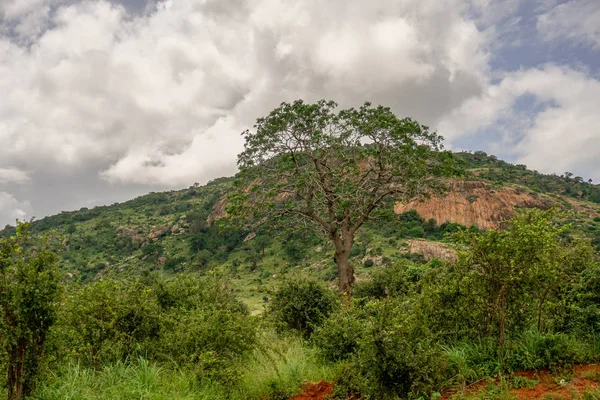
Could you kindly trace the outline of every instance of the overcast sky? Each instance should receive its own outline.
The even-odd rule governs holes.
[[[44,215],[128,199],[147,192],[185,187],[236,172],[235,159],[243,144],[240,132],[284,100],[330,98],[347,107],[369,101],[390,106],[399,116],[410,116],[433,128],[446,138],[446,148],[482,150],[540,171],[562,173],[568,171],[600,182],[600,0],[189,0],[92,0],[0,0],[0,227],[19,218]]]

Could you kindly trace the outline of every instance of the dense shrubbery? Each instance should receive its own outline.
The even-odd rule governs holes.
[[[393,212],[392,206],[378,211],[377,218],[377,222],[371,222],[366,226],[370,229],[377,232],[385,237],[406,238],[427,238],[433,240],[442,240],[448,237],[449,235],[468,228],[459,224],[446,222],[438,226],[434,219],[426,220],[421,217],[416,211],[410,210],[398,215]],[[479,230],[474,226],[467,229],[475,232]]]
[[[324,359],[335,362],[341,361],[337,384],[339,390],[343,395],[357,393],[374,396],[381,398],[405,397],[410,393],[429,393],[441,380],[441,351],[436,346],[426,326],[420,323],[419,312],[414,307],[414,303],[395,297],[388,297],[383,299],[373,300],[364,303],[357,299],[352,307],[333,314],[313,336],[313,341]]]
[[[597,336],[600,301],[598,295],[600,268],[594,261],[590,243],[569,236],[566,227],[555,224],[554,213],[532,210],[517,216],[503,232],[491,231],[483,233],[464,232],[460,234],[459,261],[453,264],[432,263],[416,265],[407,261],[381,269],[356,286],[352,306],[333,313],[312,336],[312,341],[324,359],[339,364],[338,391],[342,393],[360,393],[378,398],[427,394],[446,385],[463,384],[502,373],[529,369],[560,368],[583,362],[594,362],[600,359]]]
[[[220,197],[217,182],[209,194],[194,186],[183,193],[153,194],[126,205],[142,208],[149,218],[162,217],[187,228],[185,234],[165,233],[166,240],[149,241],[143,222],[133,223],[129,236],[122,236],[117,227],[131,216],[118,210],[107,217],[102,208],[60,214],[34,226],[37,233],[61,225],[68,249],[64,256],[75,277],[90,284],[66,287],[56,323],[48,336],[46,353],[49,364],[39,366],[46,371],[43,398],[64,398],[69,385],[53,392],[63,373],[78,379],[99,379],[98,393],[102,393],[116,376],[153,380],[144,374],[153,374],[166,392],[170,382],[156,376],[180,371],[181,387],[199,389],[196,384],[231,388],[240,380],[252,381],[257,361],[273,370],[264,379],[264,387],[251,396],[242,388],[238,398],[282,398],[291,396],[311,368],[335,368],[338,395],[359,394],[375,399],[427,395],[451,385],[465,385],[483,378],[525,369],[562,368],[581,362],[600,361],[600,272],[591,246],[579,233],[586,232],[597,238],[591,243],[600,246],[597,221],[585,221],[571,229],[564,224],[567,218],[533,210],[521,215],[502,231],[480,232],[453,224],[436,225],[412,211],[399,215],[383,211],[381,220],[360,230],[350,256],[368,268],[369,279],[358,279],[350,305],[344,306],[337,293],[322,282],[307,279],[270,280],[274,272],[286,276],[289,266],[310,265],[315,275],[332,279],[336,270],[315,260],[329,257],[330,251],[317,236],[282,231],[258,230],[254,239],[245,241],[248,232],[235,227],[223,231],[206,223]],[[169,282],[146,275],[139,281],[114,281],[101,276],[119,269],[123,253],[147,269],[161,268],[172,273],[200,268],[202,273],[218,275],[230,267],[243,286],[254,278],[251,295],[260,299],[274,281],[277,288],[270,297],[263,297],[267,310],[262,332],[258,327],[262,317],[250,317],[245,307],[216,281],[179,276]],[[454,241],[458,248],[458,263],[404,259],[395,251],[405,236]],[[585,198],[580,191],[593,185],[552,180],[554,189]],[[487,172],[524,183],[529,178],[523,167]],[[294,362],[281,343],[296,342]],[[287,330],[298,334],[276,336],[272,322],[280,333]],[[151,396],[132,389],[138,397]],[[170,396],[181,395],[169,388]],[[187,201],[171,205],[175,199]]]
[[[327,287],[324,283],[313,279],[305,278],[289,279],[282,283],[278,290],[274,293],[267,312],[276,322],[279,328],[285,328],[297,331],[307,338],[311,335],[315,328],[321,325],[326,318],[338,307],[338,295]]]
[[[64,303],[53,337],[56,354],[64,358],[76,360],[84,365],[96,367],[141,356],[145,358],[193,370],[200,377],[207,377],[222,382],[233,382],[239,375],[240,361],[253,350],[257,342],[256,328],[245,307],[230,294],[225,291],[218,282],[187,277],[178,277],[172,281],[154,280],[144,283],[107,280],[98,281],[71,291]]]

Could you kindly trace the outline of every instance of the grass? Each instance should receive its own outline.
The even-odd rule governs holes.
[[[98,371],[84,368],[77,364],[68,364],[61,367],[44,381],[37,394],[37,398],[41,400],[67,400],[84,399],[88,400],[105,399],[143,399],[164,400],[176,398],[184,400],[201,399],[213,399],[224,398],[218,394],[222,389],[211,384],[197,385],[194,375],[183,371],[169,370],[142,359],[138,359],[129,363],[119,362],[106,366]]]
[[[509,385],[505,381],[501,380],[500,382],[496,383],[492,382],[487,385],[484,390],[478,391],[475,393],[460,392],[451,397],[454,400],[509,400],[516,399],[516,396],[512,395],[510,391]]]
[[[300,386],[304,383],[325,380],[330,380],[333,376],[333,366],[321,363],[318,359],[315,350],[307,346],[303,341],[296,337],[277,338],[274,334],[268,333],[263,341],[270,344],[264,349],[257,351],[247,367],[238,391],[240,399],[249,399],[265,397],[273,399],[292,395],[298,392]]]
[[[331,366],[321,364],[317,359],[315,351],[299,338],[295,337],[280,338],[268,332],[263,339],[262,349],[255,352],[244,368],[240,382],[236,386],[228,387],[211,381],[200,381],[192,372],[175,369],[153,363],[141,358],[126,362],[119,362],[107,365],[97,371],[74,363],[66,364],[45,376],[36,396],[40,400],[98,400],[102,399],[121,400],[168,400],[172,399],[189,400],[210,400],[274,399],[287,398],[298,392],[304,382],[332,379],[333,374]]]

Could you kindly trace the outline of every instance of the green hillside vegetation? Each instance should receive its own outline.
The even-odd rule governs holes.
[[[509,184],[515,184],[520,185],[538,193],[549,193],[587,201],[600,204],[600,185],[594,185],[592,179],[585,179],[570,172],[566,172],[560,176],[555,174],[544,174],[534,170],[529,170],[525,164],[512,164],[499,159],[482,151],[474,152],[463,152],[457,153],[465,162],[465,166],[471,178],[493,182],[498,185]]]
[[[252,317],[247,307],[230,288],[231,282],[198,271],[171,275],[148,273],[136,279],[103,278],[86,283],[64,285],[54,324],[47,335],[46,352],[35,387],[37,399],[130,399],[134,398],[235,399],[290,399],[304,382],[326,380],[335,383],[335,398],[344,399],[359,395],[369,398],[428,398],[448,388],[459,389],[477,381],[522,370],[550,368],[558,376],[567,376],[572,364],[600,362],[600,342],[597,335],[600,319],[600,269],[589,241],[577,237],[557,212],[532,210],[518,215],[505,230],[481,232],[463,229],[452,235],[460,249],[457,263],[401,259],[363,269],[369,273],[358,280],[351,305],[345,304],[315,268],[294,269],[285,279],[274,279],[264,313]]]
[[[159,193],[151,193],[123,203],[63,213],[33,221],[32,229],[35,234],[56,230],[65,238],[66,247],[61,254],[61,269],[67,273],[65,279],[72,282],[89,282],[102,276],[113,276],[121,278],[134,278],[150,272],[159,272],[169,275],[184,272],[212,273],[242,284],[238,288],[255,309],[259,311],[262,297],[267,295],[264,285],[271,281],[274,274],[281,276],[298,266],[302,268],[311,267],[321,278],[335,279],[332,249],[325,240],[306,232],[290,232],[265,226],[259,231],[220,228],[218,223],[208,224],[207,220],[214,212],[215,205],[233,189],[234,178],[221,178],[202,186],[195,185],[183,190]],[[369,222],[359,231],[356,244],[352,250],[352,259],[359,273],[364,272],[363,258],[382,256],[385,263],[411,257],[402,251],[404,240],[411,238],[424,238],[437,241],[448,241],[446,234],[454,232],[461,226],[450,223],[437,224],[435,220],[425,221],[412,210],[399,216],[392,213],[393,204],[389,203],[385,209],[379,210],[377,219]],[[589,187],[589,191],[600,191],[599,186],[587,183],[574,183],[553,175],[537,174],[486,155],[484,161],[472,161],[483,152],[456,154],[466,162],[467,179],[483,180],[482,170],[496,171],[484,178],[494,185],[517,185],[528,191],[536,191],[553,196],[558,207],[567,210],[574,208],[565,198],[576,198],[565,194],[569,185]],[[591,238],[595,246],[600,246],[600,218],[584,213],[573,213],[570,220],[576,230]],[[542,191],[531,177],[555,182],[551,191]],[[597,210],[595,203],[578,199],[589,210]],[[8,227],[1,232],[5,236],[14,233],[14,228]],[[244,241],[250,234],[257,235],[253,240]]]
[[[394,213],[395,197],[382,195],[379,204],[366,203],[370,217],[360,221],[347,255],[356,279],[351,291],[339,286],[339,250],[333,237],[340,233],[305,230],[296,216],[285,212],[301,210],[298,196],[278,196],[272,191],[256,213],[227,214],[247,205],[258,178],[247,170],[235,177],[218,179],[182,190],[149,194],[124,203],[66,212],[4,229],[0,235],[0,362],[0,395],[12,399],[291,399],[306,382],[328,381],[334,385],[332,399],[399,399],[439,398],[445,390],[452,389],[458,398],[469,397],[468,385],[501,375],[501,382],[513,382],[516,371],[549,369],[555,377],[568,380],[574,364],[600,362],[600,227],[599,186],[572,176],[544,175],[482,153],[419,153],[408,132],[429,135],[426,128],[409,119],[399,120],[388,109],[366,105],[361,110],[342,110],[341,118],[356,129],[368,132],[379,125],[384,135],[401,132],[407,144],[407,159],[420,159],[414,169],[423,174],[406,193],[418,194],[422,177],[431,189],[441,190],[447,178],[484,181],[492,190],[508,186],[553,200],[553,208],[520,210],[498,229],[483,230],[421,217],[415,210]],[[350,153],[369,162],[377,157],[378,145],[361,145],[359,140],[333,145],[330,139],[320,163],[337,173],[367,171]],[[275,110],[266,133],[274,134],[300,114],[302,130],[316,121],[340,122],[328,102],[308,105],[300,102]],[[300,168],[299,188],[315,177],[302,160],[284,156],[268,162],[283,162],[284,171]],[[414,239],[443,248],[452,257],[431,257],[410,251]],[[398,179],[393,190],[411,180],[398,177],[392,161],[369,190],[375,194],[384,172]],[[342,200],[343,209],[331,219],[342,225],[351,204],[362,206],[360,197]],[[357,190],[352,177],[331,188],[349,196]],[[266,191],[283,181],[275,176],[261,182]],[[337,163],[328,151],[337,146],[344,161]],[[441,160],[445,170],[428,170],[430,164]],[[507,392],[489,392],[489,398],[503,398]],[[395,153],[385,148],[385,157],[393,158]]]

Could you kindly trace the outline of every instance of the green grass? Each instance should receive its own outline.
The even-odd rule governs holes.
[[[267,347],[256,352],[254,357],[247,366],[247,371],[242,380],[237,395],[239,399],[270,398],[275,398],[289,396],[298,392],[300,386],[304,383],[331,379],[334,373],[333,366],[324,364],[319,361],[315,350],[306,345],[301,339],[294,337],[277,338],[275,334],[269,333],[264,337],[264,343],[268,343]]]
[[[186,372],[167,369],[150,363],[142,358],[128,363],[119,362],[106,366],[98,371],[80,367],[78,364],[68,364],[61,367],[54,373],[47,377],[38,391],[37,398],[41,400],[110,399],[118,400],[123,399],[141,399],[166,400],[175,398],[184,400],[199,399],[216,399],[221,398],[222,389],[211,384],[197,385],[194,375]]]
[[[332,367],[319,362],[313,349],[297,337],[278,338],[275,334],[269,333],[264,336],[261,350],[257,350],[245,366],[240,383],[233,387],[226,387],[217,383],[198,379],[193,373],[156,364],[141,358],[126,362],[119,362],[107,365],[98,370],[83,367],[75,363],[66,364],[42,378],[42,383],[36,395],[38,400],[98,400],[102,399],[119,400],[166,400],[177,399],[181,400],[220,399],[238,400],[247,399],[274,399],[286,398],[298,392],[302,383],[331,379],[333,375]]]

